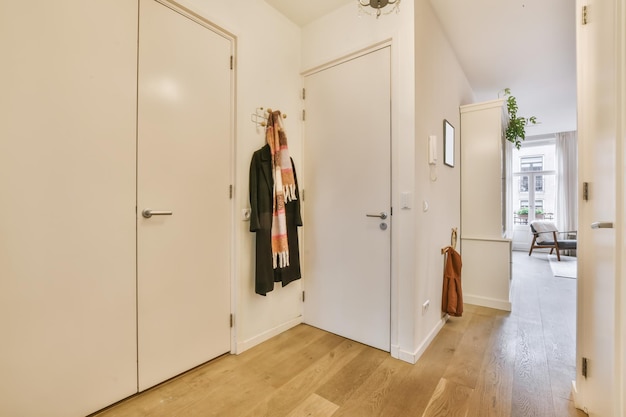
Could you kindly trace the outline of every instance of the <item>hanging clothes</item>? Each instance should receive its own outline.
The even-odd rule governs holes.
[[[442,311],[452,316],[461,317],[463,312],[463,302],[461,276],[462,263],[460,255],[453,247],[449,246],[443,250],[446,257],[444,271],[443,282],[442,305]]]
[[[282,286],[301,278],[301,273],[299,256],[298,227],[302,225],[297,177],[293,160],[289,157],[286,138],[281,122],[280,112],[276,111],[269,114],[266,132],[266,145],[253,154],[250,168],[249,189],[251,210],[250,231],[256,233],[255,293],[263,295],[273,290],[274,282],[281,282]]]

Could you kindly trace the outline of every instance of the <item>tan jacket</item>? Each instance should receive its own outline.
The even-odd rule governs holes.
[[[461,279],[461,271],[462,263],[460,254],[453,247],[447,247],[444,251],[446,254],[446,258],[444,270],[442,302],[442,311],[452,316],[461,317],[463,312],[463,301]]]

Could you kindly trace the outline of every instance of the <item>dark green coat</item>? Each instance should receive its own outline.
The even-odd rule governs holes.
[[[250,232],[256,232],[255,293],[263,295],[273,290],[275,282],[281,282],[283,287],[293,281],[301,278],[301,272],[299,255],[298,226],[302,226],[302,220],[300,210],[300,198],[295,167],[291,159],[296,185],[296,200],[288,202],[285,207],[289,252],[289,267],[273,269],[271,246],[272,202],[273,181],[271,163],[271,152],[268,144],[253,154],[250,168],[249,189],[251,210],[250,225]]]

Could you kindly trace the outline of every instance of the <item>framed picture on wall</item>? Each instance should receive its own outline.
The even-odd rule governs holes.
[[[444,137],[444,164],[451,167],[454,167],[454,160],[455,138],[455,129],[451,123],[444,119],[443,123]]]

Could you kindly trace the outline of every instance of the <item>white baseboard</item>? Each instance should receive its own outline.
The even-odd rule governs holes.
[[[512,305],[510,301],[478,296],[474,296],[469,294],[464,294],[463,299],[464,303],[502,310],[507,311],[512,311]]]
[[[390,349],[390,353],[393,359],[400,359],[400,347],[397,345],[391,345]]]
[[[287,330],[300,324],[303,322],[301,315],[295,318],[279,325],[260,334],[241,342],[237,342],[235,354],[240,354],[247,350],[264,342],[275,336],[276,336]]]
[[[572,388],[571,390],[572,398],[575,408],[582,410],[584,413],[589,414],[587,409],[581,402],[580,394],[579,393],[577,389],[576,382],[574,379],[572,382]]]
[[[419,359],[437,335],[444,325],[448,319],[448,315],[445,315],[436,325],[430,332],[426,338],[418,348],[413,352],[411,352],[404,350],[398,348],[400,347],[396,347],[397,351],[397,356],[393,356],[393,346],[392,349],[392,355],[393,357],[411,364],[415,364]]]

